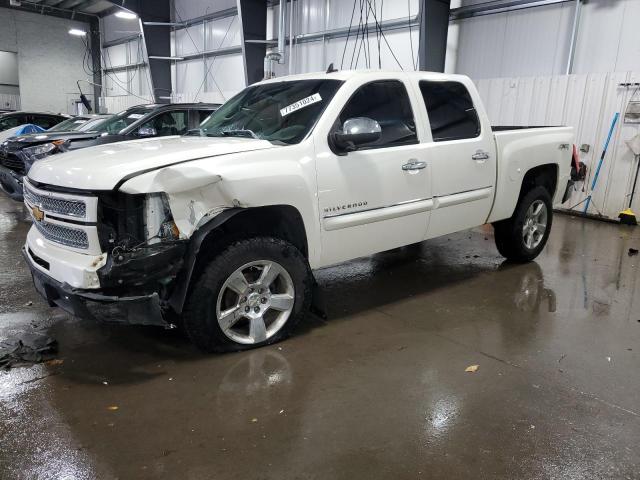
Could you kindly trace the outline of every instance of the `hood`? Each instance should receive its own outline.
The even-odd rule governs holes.
[[[103,134],[96,132],[46,132],[32,134],[20,135],[10,139],[6,145],[11,149],[18,149],[33,145],[51,142],[55,140],[86,139],[92,139]]]
[[[277,148],[268,141],[244,138],[184,136],[186,137],[167,137],[120,142],[83,149],[51,156],[36,162],[28,173],[29,178],[44,184],[87,190],[111,190],[124,178],[155,169],[186,161],[234,153],[238,153],[273,148]]]

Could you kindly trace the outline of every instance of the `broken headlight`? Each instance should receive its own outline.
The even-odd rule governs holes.
[[[165,193],[155,193],[146,195],[145,200],[145,208],[144,217],[146,238],[149,244],[156,243],[160,241],[173,240],[177,240],[181,237],[179,230],[173,219],[169,204],[168,198]]]
[[[23,153],[33,160],[37,160],[41,159],[54,152],[57,148],[61,141],[53,141],[55,142],[46,143],[30,147],[24,148]]]

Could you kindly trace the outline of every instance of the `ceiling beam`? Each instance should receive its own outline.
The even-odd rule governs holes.
[[[574,0],[492,0],[480,3],[451,9],[450,14],[450,20],[461,20],[461,19],[494,14],[530,8],[539,7],[556,4],[569,2]]]
[[[51,16],[66,19],[71,19],[83,22],[91,22],[92,20],[97,18],[97,15],[79,12],[75,12],[71,10],[63,9],[48,4],[23,1],[20,7],[11,6],[9,0],[0,0],[0,8],[4,8]]]

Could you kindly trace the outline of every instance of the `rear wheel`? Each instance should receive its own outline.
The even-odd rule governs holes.
[[[195,283],[185,306],[183,317],[184,327],[189,338],[200,348],[207,351],[233,351],[256,347],[276,342],[288,336],[310,307],[312,278],[306,259],[293,245],[279,239],[263,237],[240,241],[229,246],[209,263],[200,277]]]
[[[521,262],[528,262],[537,257],[546,244],[550,231],[553,218],[551,195],[544,187],[538,186],[526,193],[520,200],[513,215],[510,219],[494,223],[495,240],[497,248],[501,255],[512,261]]]

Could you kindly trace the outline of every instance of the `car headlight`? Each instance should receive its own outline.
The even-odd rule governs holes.
[[[164,193],[154,193],[146,196],[145,201],[145,213],[144,217],[147,242],[152,243],[165,240],[178,240],[180,236],[179,230],[173,219],[171,212],[167,195]]]
[[[57,145],[53,143],[45,143],[40,145],[29,147],[23,149],[23,153],[33,160],[38,160],[43,158],[52,152],[57,148]]]

